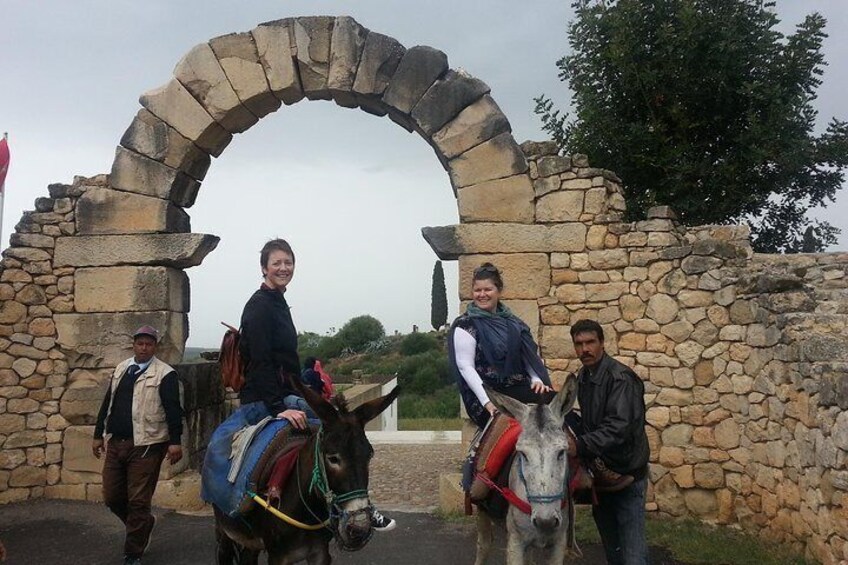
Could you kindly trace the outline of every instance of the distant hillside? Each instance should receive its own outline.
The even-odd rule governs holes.
[[[183,358],[182,363],[194,363],[206,361],[200,357],[202,352],[217,352],[218,348],[187,347],[186,347]]]

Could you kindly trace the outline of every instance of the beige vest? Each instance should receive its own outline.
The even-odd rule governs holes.
[[[159,393],[159,387],[163,378],[175,369],[154,356],[147,368],[137,379],[134,385],[132,407],[133,440],[134,446],[143,446],[166,442],[170,439],[164,410]],[[115,393],[126,370],[135,361],[132,357],[118,364],[111,378],[111,396],[106,421],[108,421],[113,405]],[[109,440],[109,433],[105,439]]]

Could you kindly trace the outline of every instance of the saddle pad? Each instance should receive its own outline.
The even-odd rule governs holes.
[[[484,433],[476,452],[476,456],[471,463],[473,467],[472,480],[468,490],[471,500],[476,502],[485,499],[489,492],[489,487],[482,481],[476,477],[477,473],[484,474],[489,480],[497,477],[504,464],[514,452],[518,437],[521,432],[521,426],[517,421],[499,412],[495,414],[492,421]]]
[[[202,480],[201,496],[204,500],[213,504],[230,517],[236,517],[247,513],[255,504],[247,490],[256,492],[258,488],[270,475],[272,466],[270,462],[278,456],[293,437],[302,438],[312,432],[290,433],[289,423],[285,419],[272,420],[254,435],[250,446],[246,448],[238,473],[232,483],[227,478],[231,465],[231,456],[233,436],[238,430],[260,419],[246,416],[238,410],[215,430],[208,446],[201,474]]]

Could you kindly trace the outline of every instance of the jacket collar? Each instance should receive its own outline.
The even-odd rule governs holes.
[[[585,366],[581,369],[586,379],[594,382],[598,382],[601,375],[602,375],[607,371],[611,358],[608,354],[604,351],[600,360],[591,370]]]

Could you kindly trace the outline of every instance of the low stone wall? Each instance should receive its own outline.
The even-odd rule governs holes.
[[[200,469],[212,434],[218,425],[225,419],[229,412],[225,401],[226,397],[221,378],[219,366],[216,362],[179,364],[175,368],[179,374],[183,389],[183,406],[185,413],[185,428],[183,444],[187,466],[192,469]]]

